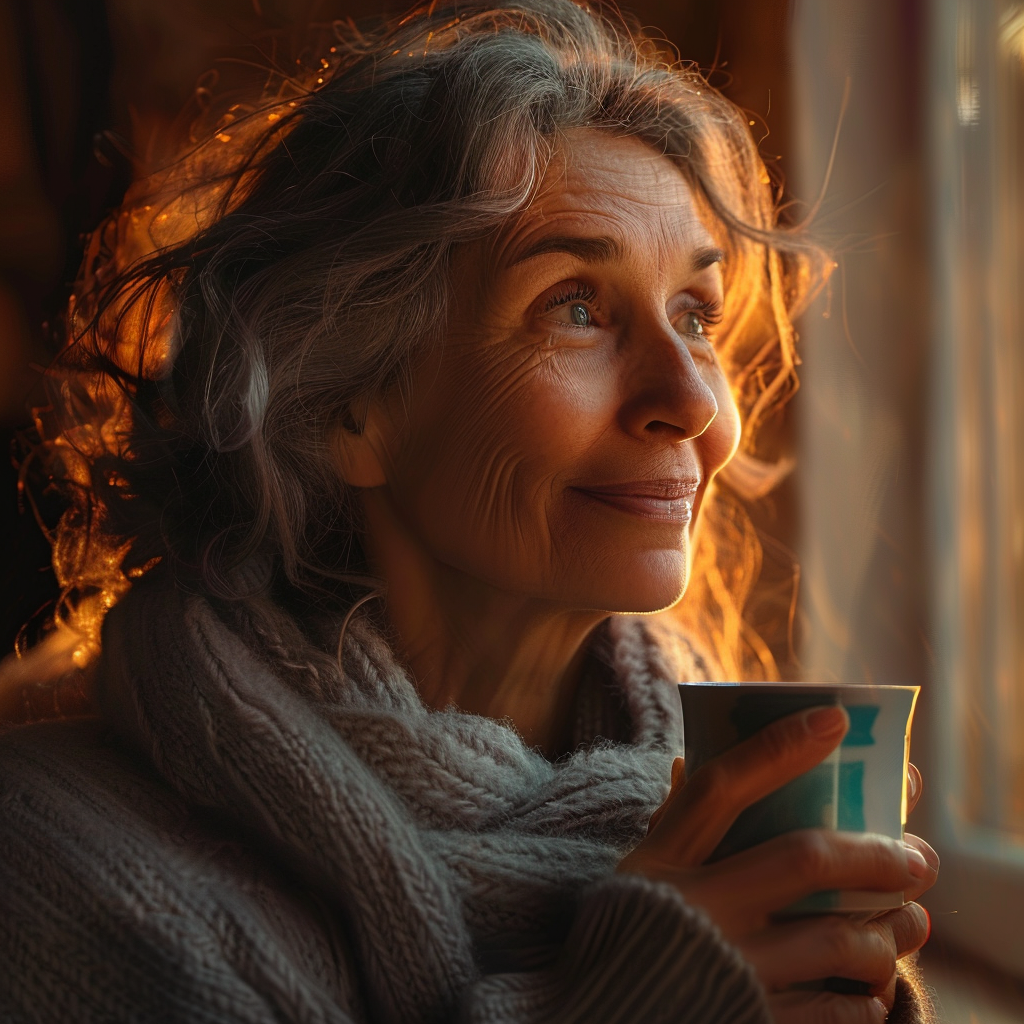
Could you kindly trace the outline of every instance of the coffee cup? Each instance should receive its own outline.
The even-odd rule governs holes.
[[[721,859],[790,831],[811,828],[878,833],[901,841],[907,814],[907,777],[911,723],[919,686],[794,683],[744,683],[708,682],[680,684],[687,777],[691,777],[702,765],[778,719],[816,706],[839,705],[846,709],[851,723],[842,743],[823,762],[742,811],[709,859]],[[813,894],[786,909],[788,913],[849,912],[877,912],[902,906],[904,894],[832,890]]]

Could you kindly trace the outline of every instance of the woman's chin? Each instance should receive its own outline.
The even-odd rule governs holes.
[[[591,578],[592,595],[587,604],[613,613],[630,614],[649,614],[659,612],[673,606],[683,597],[688,581],[688,561],[684,551],[661,551],[640,559],[631,559],[621,566],[607,568],[598,578]]]
[[[608,607],[607,610],[617,614],[636,615],[654,614],[665,611],[677,604],[683,597],[685,590],[685,583],[671,591],[662,591],[658,593],[637,594],[618,601],[616,607]]]

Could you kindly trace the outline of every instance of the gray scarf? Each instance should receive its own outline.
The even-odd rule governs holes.
[[[613,618],[601,629],[577,704],[575,750],[554,763],[527,747],[509,724],[457,711],[428,709],[387,645],[366,620],[354,619],[344,642],[344,673],[334,677],[284,650],[289,618],[260,597],[258,615],[239,617],[154,577],[141,582],[108,617],[99,683],[103,715],[163,778],[105,815],[127,815],[130,802],[147,821],[142,849],[119,866],[124,892],[148,894],[137,921],[120,909],[125,941],[106,956],[170,958],[179,974],[161,993],[161,973],[152,966],[153,1000],[137,1017],[125,1010],[76,1017],[82,1020],[336,1021],[624,1022],[656,1020],[710,1024],[768,1021],[766,1006],[753,974],[707,920],[667,885],[614,873],[616,863],[644,836],[649,816],[667,794],[670,764],[682,745],[677,672],[643,620]],[[178,801],[230,831],[240,860],[218,865],[216,896],[201,896],[200,869],[176,868],[210,843],[182,826],[150,824],[168,783]],[[248,858],[267,863],[314,908],[300,926],[285,925],[284,882],[246,883]]]

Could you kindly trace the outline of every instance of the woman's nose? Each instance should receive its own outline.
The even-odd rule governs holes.
[[[624,371],[624,399],[621,410],[622,424],[628,433],[644,440],[659,436],[671,442],[679,442],[699,436],[707,429],[718,413],[718,404],[713,391],[701,375],[699,367],[683,338],[666,322],[640,329],[628,340]]]

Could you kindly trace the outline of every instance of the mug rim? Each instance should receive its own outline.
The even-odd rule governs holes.
[[[872,690],[921,691],[921,685],[908,684],[840,683],[816,682],[728,681],[685,681],[676,683],[678,687],[737,689],[743,688],[773,690],[780,692],[809,692],[813,691],[834,692],[851,689],[867,691]]]

